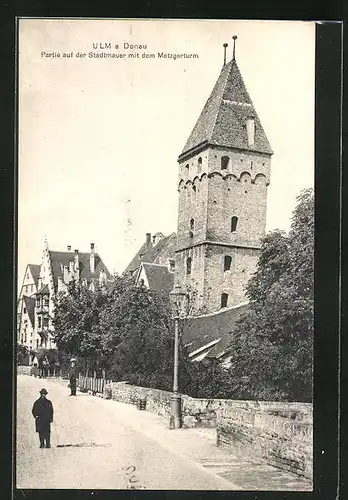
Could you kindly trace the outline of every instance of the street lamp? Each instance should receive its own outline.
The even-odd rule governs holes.
[[[171,303],[175,329],[174,346],[174,364],[173,387],[173,394],[171,398],[171,411],[170,428],[181,428],[182,426],[181,396],[178,390],[179,353],[179,319],[184,315],[187,295],[186,291],[183,290],[180,285],[175,285],[173,290],[170,293],[170,299]]]

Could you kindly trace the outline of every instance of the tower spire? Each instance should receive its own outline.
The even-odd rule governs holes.
[[[224,64],[223,64],[225,67],[226,63],[226,50],[228,46],[228,44],[226,43],[223,44],[224,50]]]
[[[233,38],[233,56],[232,60],[235,60],[235,45],[237,37],[235,34],[232,38]]]

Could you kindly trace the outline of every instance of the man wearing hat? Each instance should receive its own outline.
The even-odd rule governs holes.
[[[76,396],[76,387],[77,373],[76,360],[73,356],[70,361],[69,378],[70,388],[71,392],[70,396]]]
[[[40,433],[39,434],[40,444],[40,448],[50,448],[50,425],[53,421],[53,406],[51,401],[46,398],[47,390],[44,388],[40,390],[40,398],[37,400],[35,402],[32,409],[32,413],[35,419],[36,432]]]

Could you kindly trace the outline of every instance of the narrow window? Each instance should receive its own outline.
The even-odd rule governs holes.
[[[175,260],[171,259],[169,259],[169,261],[170,271],[173,272],[175,271]]]
[[[38,296],[36,300],[36,306],[39,307],[40,307],[41,299],[40,301],[40,296]]]
[[[193,185],[193,189],[194,193],[196,193],[196,189],[197,189],[195,185]]]
[[[40,315],[38,318],[38,327],[41,328],[41,325],[42,319]]]
[[[238,218],[239,217],[233,216],[231,219],[231,232],[235,232],[237,228]]]
[[[49,299],[46,297],[44,297],[43,302],[44,306],[48,307],[49,305]]]
[[[222,293],[221,296],[221,308],[223,308],[227,307],[228,299],[228,294],[226,293]]]
[[[189,164],[186,164],[185,169],[187,177],[189,174]]]
[[[224,258],[224,271],[227,271],[231,269],[232,257],[228,255],[227,254]]]
[[[49,322],[48,318],[44,318],[43,321],[43,327],[48,327],[48,322]]]
[[[202,159],[200,156],[198,159],[197,165],[198,167],[198,171],[201,172],[202,168]]]
[[[190,221],[190,230],[193,231],[194,229],[194,221],[193,217]]]
[[[24,307],[23,312],[25,315],[26,311],[26,308]]]
[[[186,263],[186,271],[187,275],[190,275],[191,274],[192,262],[192,258],[190,257],[188,257]]]
[[[228,167],[229,161],[229,157],[227,156],[223,156],[221,159],[221,169],[227,169]]]

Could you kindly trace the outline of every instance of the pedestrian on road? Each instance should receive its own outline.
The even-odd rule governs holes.
[[[69,377],[69,384],[71,392],[70,396],[76,396],[76,387],[77,373],[76,360],[75,358],[71,358],[70,362]]]
[[[53,421],[53,406],[51,401],[46,398],[48,391],[44,388],[40,390],[40,398],[35,401],[32,409],[32,413],[35,419],[35,424],[36,430],[39,434],[40,444],[40,448],[50,448],[50,425]]]

